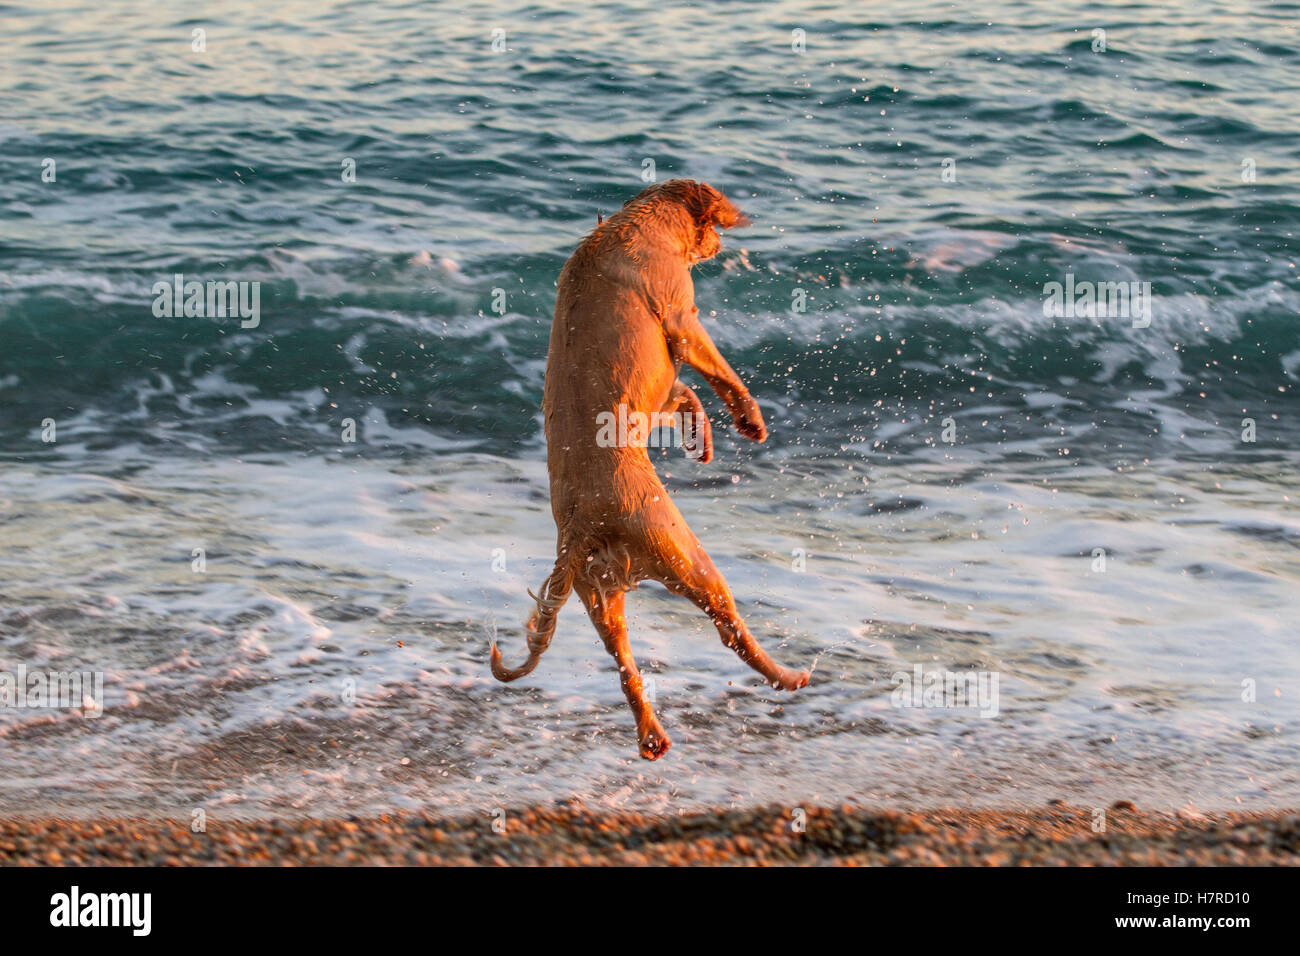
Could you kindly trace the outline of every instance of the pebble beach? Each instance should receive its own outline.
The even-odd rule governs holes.
[[[1152,813],[1122,805],[1106,810],[1103,832],[1095,832],[1095,810],[1063,805],[1012,811],[957,809],[920,813],[852,808],[788,808],[769,806],[748,810],[701,812],[669,817],[589,810],[580,805],[562,804],[470,818],[396,814],[342,819],[226,820],[209,817],[204,832],[194,832],[188,822],[153,819],[10,819],[0,822],[0,864],[36,866],[310,866],[369,865],[522,866],[794,865],[890,866],[895,865],[978,866],[1060,865],[1187,866],[1296,865],[1300,860],[1300,812],[1283,812],[1201,815]]]

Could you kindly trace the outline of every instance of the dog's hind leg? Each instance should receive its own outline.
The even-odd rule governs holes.
[[[660,551],[657,578],[672,592],[685,596],[708,614],[718,631],[723,643],[760,674],[774,687],[794,691],[808,684],[811,672],[786,668],[776,663],[757,642],[740,616],[726,581],[698,542],[681,547],[676,539],[666,543]]]
[[[641,756],[649,760],[657,759],[667,752],[671,743],[646,696],[643,682],[632,654],[625,619],[625,592],[618,590],[602,593],[583,581],[575,582],[575,588],[588,611],[591,620],[609,652],[614,658],[618,666],[622,687],[635,719]]]

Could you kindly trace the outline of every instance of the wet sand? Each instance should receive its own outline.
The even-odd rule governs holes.
[[[943,810],[920,813],[841,808],[805,808],[798,823],[790,808],[714,811],[670,817],[588,810],[573,804],[507,811],[502,819],[416,815],[389,815],[344,819],[240,820],[209,815],[205,832],[192,832],[189,820],[10,818],[0,822],[0,865],[951,865],[1295,865],[1300,862],[1300,814],[1294,811],[1187,816],[1143,812],[1120,805],[1106,811],[1105,833],[1093,832],[1093,810],[1060,805],[1031,810]]]

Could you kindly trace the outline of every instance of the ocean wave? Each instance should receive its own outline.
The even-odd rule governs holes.
[[[550,303],[548,294],[518,295],[502,314],[485,309],[497,280],[417,256],[390,260],[380,269],[319,273],[319,265],[285,257],[262,288],[263,317],[258,328],[243,329],[237,318],[155,318],[145,278],[56,271],[0,276],[0,331],[9,347],[0,360],[3,433],[9,453],[54,453],[38,440],[44,419],[58,420],[62,449],[143,445],[155,448],[341,449],[344,420],[356,422],[375,448],[451,447],[531,454],[537,449]],[[1264,417],[1288,407],[1298,374],[1300,292],[1278,281],[1232,294],[1149,293],[1147,325],[1135,318],[1045,315],[1042,289],[970,300],[958,291],[963,280],[1006,253],[1016,241],[992,232],[959,245],[937,234],[910,253],[925,275],[954,274],[954,286],[929,292],[886,284],[864,287],[793,264],[783,270],[758,268],[739,253],[697,284],[697,296],[719,345],[761,398],[772,402],[793,423],[824,424],[824,440],[838,445],[844,417],[855,413],[862,438],[886,419],[958,415],[990,404],[1032,408],[1038,394],[1057,396],[1059,417],[1087,419],[1126,399],[1197,406],[1214,419],[1241,405]],[[806,311],[772,308],[794,289],[806,290]],[[1111,281],[1137,282],[1135,273],[1120,270]],[[819,447],[816,429],[799,440]]]

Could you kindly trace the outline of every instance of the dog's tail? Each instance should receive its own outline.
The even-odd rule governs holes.
[[[548,647],[554,634],[558,613],[571,592],[576,571],[574,564],[566,554],[562,554],[550,575],[542,586],[540,595],[529,593],[536,603],[527,623],[528,635],[527,639],[528,655],[524,663],[516,668],[508,668],[503,665],[501,653],[494,640],[490,652],[490,668],[494,677],[503,682],[513,681],[530,673],[537,665],[542,655]]]

